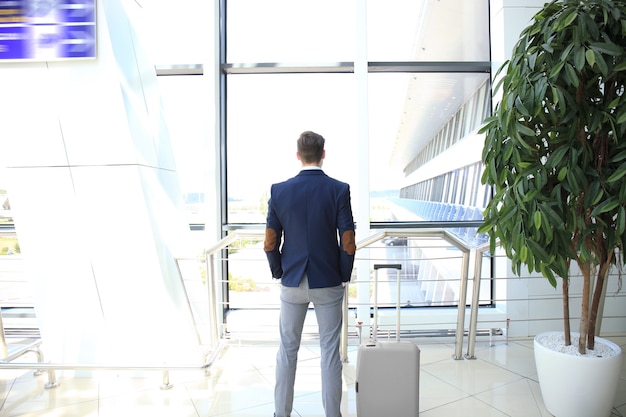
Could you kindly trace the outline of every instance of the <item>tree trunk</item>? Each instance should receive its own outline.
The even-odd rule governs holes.
[[[590,310],[589,321],[589,326],[587,338],[587,348],[593,350],[595,347],[595,342],[596,324],[600,302],[603,294],[603,290],[604,282],[608,275],[614,252],[611,252],[604,257],[607,259],[602,259],[598,269],[598,274],[593,295],[593,298]]]
[[[564,329],[564,336],[565,340],[564,342],[566,346],[570,346],[571,344],[570,314],[569,305],[569,279],[562,278],[562,287],[563,307]]]
[[[586,346],[587,336],[589,332],[589,312],[591,284],[591,266],[587,263],[578,262],[579,267],[583,275],[582,304],[581,310],[580,331],[578,346],[578,351],[583,356],[586,352]]]

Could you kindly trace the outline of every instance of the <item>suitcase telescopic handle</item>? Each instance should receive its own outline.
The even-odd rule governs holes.
[[[397,284],[396,329],[396,341],[400,341],[400,276],[401,264],[374,264],[373,268],[375,269],[374,278],[374,315],[371,341],[375,343],[377,339],[378,325],[378,269],[397,269]]]

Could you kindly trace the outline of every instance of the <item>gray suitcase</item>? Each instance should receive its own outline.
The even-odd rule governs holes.
[[[399,294],[401,265],[397,264],[387,265],[377,265],[373,266],[375,271],[374,294],[374,314],[371,339],[359,347],[357,354],[356,377],[356,408],[358,417],[382,417],[387,415],[397,417],[414,417],[419,415],[419,380],[420,350],[414,342],[400,340],[400,299]],[[385,268],[392,268],[397,270],[397,278],[398,292],[395,341],[377,341],[378,323],[378,308],[377,303],[378,271]]]

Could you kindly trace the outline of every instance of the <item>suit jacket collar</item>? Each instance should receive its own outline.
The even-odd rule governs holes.
[[[303,169],[299,172],[298,176],[307,175],[324,175],[324,171],[323,173],[322,169]]]

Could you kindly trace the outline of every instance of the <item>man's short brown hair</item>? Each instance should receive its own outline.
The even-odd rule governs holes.
[[[324,148],[325,140],[322,136],[311,131],[304,131],[297,140],[297,150],[301,160],[305,163],[315,163],[322,160]]]

